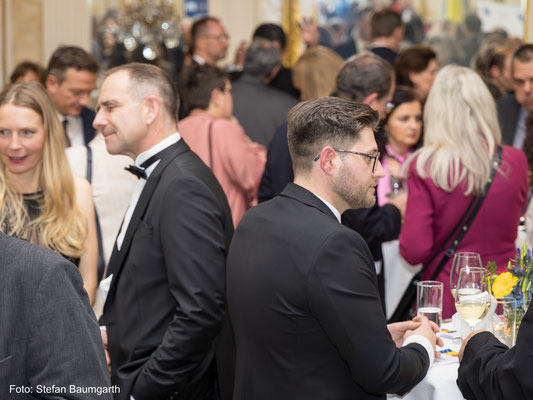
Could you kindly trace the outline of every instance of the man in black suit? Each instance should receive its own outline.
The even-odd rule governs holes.
[[[171,78],[158,67],[146,64],[132,63],[109,70],[102,84],[94,126],[102,131],[109,153],[127,155],[136,160],[129,170],[139,176],[107,269],[112,278],[100,323],[106,325],[112,382],[121,388],[119,399],[151,400],[164,399],[212,399],[214,388],[215,366],[214,361],[215,345],[223,323],[225,304],[225,258],[233,230],[231,214],[223,191],[211,171],[189,148],[177,131],[178,96]]]
[[[78,269],[59,255],[49,250],[0,233],[0,399],[29,399],[110,400],[117,387],[111,387],[105,361],[104,349],[96,320],[92,311]]]
[[[91,92],[96,88],[98,65],[92,56],[79,47],[69,46],[61,46],[52,55],[48,65],[46,81],[46,88],[57,110],[65,131],[65,139],[67,147],[75,145],[88,145],[95,135],[95,131],[92,125],[95,115],[94,111],[88,108]]]
[[[384,59],[392,65],[394,64],[400,44],[403,40],[404,36],[404,26],[400,15],[391,8],[384,8],[375,12],[374,12],[371,18],[371,41],[370,50],[377,55]]]
[[[513,57],[511,70],[515,93],[505,95],[497,100],[497,107],[502,133],[502,143],[522,149],[523,142],[526,135],[525,121],[527,116],[533,109],[533,44],[525,44],[515,51]]]
[[[524,400],[533,398],[533,382],[531,378],[533,371],[533,308],[529,307],[528,311],[522,321],[518,334],[515,346],[510,349],[499,341],[492,333],[484,331],[476,331],[464,340],[459,356],[460,362],[457,383],[464,397],[469,400]]]
[[[247,211],[235,233],[228,257],[227,287],[228,307],[235,333],[236,357],[235,400],[284,399],[385,399],[385,393],[405,394],[423,378],[434,357],[437,326],[424,318],[418,322],[408,321],[387,326],[381,307],[372,257],[362,236],[340,224],[340,214],[350,208],[370,207],[375,201],[374,193],[378,178],[384,176],[373,132],[378,122],[378,113],[368,106],[343,99],[330,97],[307,101],[295,106],[289,114],[288,125],[289,146],[294,165],[295,180],[279,196]]]

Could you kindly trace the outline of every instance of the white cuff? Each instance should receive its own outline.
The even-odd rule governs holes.
[[[405,339],[402,345],[402,347],[412,343],[417,343],[423,346],[427,353],[430,361],[430,363],[429,367],[431,367],[434,361],[435,353],[433,349],[433,347],[430,342],[427,338],[421,335],[415,335],[417,334],[409,336]]]

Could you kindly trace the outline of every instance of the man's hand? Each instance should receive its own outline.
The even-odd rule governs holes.
[[[405,321],[408,322],[412,322],[419,323],[419,326],[414,329],[410,329],[406,330],[403,339],[405,339],[412,335],[421,335],[427,338],[430,342],[435,352],[435,358],[439,358],[441,353],[435,350],[436,345],[443,346],[443,341],[435,335],[440,331],[440,330],[437,324],[429,320],[425,317],[416,317],[411,321]]]
[[[304,42],[308,48],[318,45],[320,41],[320,35],[317,23],[311,17],[305,18],[305,16],[299,24],[301,34],[301,38]]]
[[[479,333],[485,331],[483,330],[479,330],[477,331],[471,332],[463,341],[461,348],[458,355],[459,361],[460,362],[461,362],[463,357],[465,348],[467,344],[471,338]]]
[[[392,323],[387,326],[390,333],[397,347],[400,348],[404,340],[404,336],[407,331],[411,329],[411,331],[416,329],[421,325],[419,321],[411,320],[412,321],[407,321]]]
[[[100,329],[101,334],[102,338],[102,341],[104,345],[106,360],[110,377],[111,375],[111,363],[109,354],[108,349],[108,338],[106,329]]]

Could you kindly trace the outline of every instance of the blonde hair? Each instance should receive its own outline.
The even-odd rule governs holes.
[[[417,155],[416,168],[419,175],[424,178],[430,177],[436,186],[448,192],[452,191],[460,184],[466,184],[465,195],[482,194],[490,175],[491,162],[496,146],[501,140],[501,136],[495,103],[488,89],[480,77],[472,70],[454,65],[445,66],[438,74],[424,107],[424,145],[413,156]]]
[[[293,81],[301,92],[301,100],[306,101],[316,98],[330,96],[336,85],[336,77],[343,63],[343,59],[331,50],[322,46],[316,46],[304,52],[293,67]]]
[[[38,232],[39,245],[47,248],[72,258],[79,258],[84,252],[84,243],[87,233],[86,219],[77,206],[74,179],[66,157],[63,130],[55,109],[45,89],[39,84],[35,82],[24,84],[17,84],[7,87],[0,95],[0,106],[10,104],[31,109],[40,115],[45,133],[41,173],[39,181],[44,196],[41,214],[33,221],[29,221],[28,214],[24,206],[22,194],[16,191],[6,175],[6,166],[0,160],[0,227],[9,221],[9,231],[5,234],[14,235],[29,228]]]

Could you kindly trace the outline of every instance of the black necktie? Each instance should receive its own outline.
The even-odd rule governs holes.
[[[67,133],[68,131],[67,126],[68,128],[68,120],[66,119],[65,118],[62,122],[63,129],[64,131],[65,145],[67,148],[71,146],[71,143]]]
[[[145,170],[147,168],[159,159],[159,153],[158,153],[147,160],[140,165],[142,166],[139,167],[133,164],[126,167],[125,168],[128,172],[132,173],[140,179],[147,179],[147,176]]]

